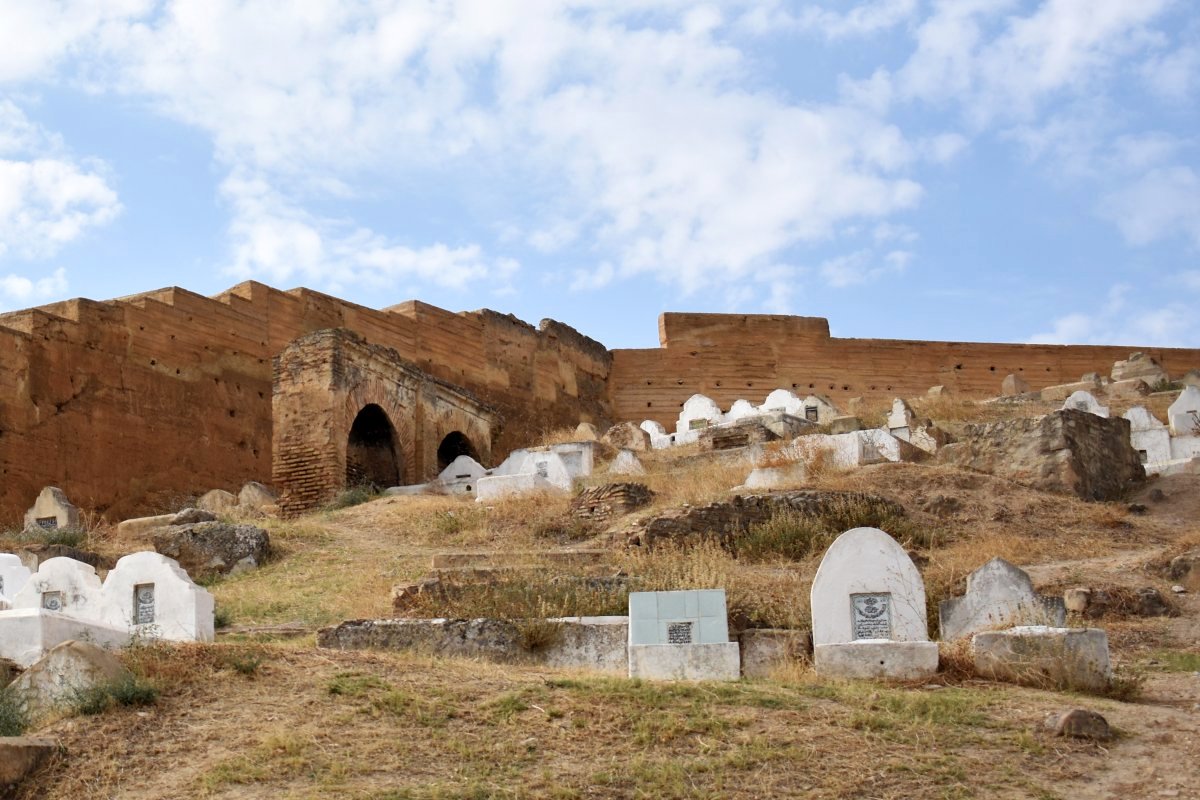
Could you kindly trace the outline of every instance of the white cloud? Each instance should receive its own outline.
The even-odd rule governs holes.
[[[35,280],[27,277],[14,274],[0,276],[0,297],[5,306],[26,306],[32,303],[58,299],[65,295],[69,286],[65,270],[59,267],[49,275]]]
[[[846,11],[831,10],[812,3],[794,13],[775,3],[759,3],[739,19],[739,27],[759,34],[784,30],[814,31],[831,40],[868,36],[893,28],[912,19],[918,7],[917,0],[875,0],[861,3]]]
[[[871,283],[885,277],[903,273],[913,258],[913,254],[907,251],[893,250],[880,257],[871,250],[862,250],[827,260],[819,266],[818,271],[823,280],[832,288],[843,288]]]
[[[115,192],[109,185],[102,165],[77,163],[66,153],[59,138],[44,131],[32,122],[11,102],[0,99],[0,256],[13,255],[23,258],[42,258],[54,255],[66,244],[79,238],[89,229],[110,223],[122,209]]]
[[[1139,70],[1142,77],[1153,92],[1166,101],[1177,103],[1185,102],[1195,94],[1200,84],[1200,46],[1186,45],[1169,52],[1148,57]]]
[[[610,284],[616,274],[613,266],[609,263],[605,262],[591,269],[585,269],[575,270],[573,280],[569,287],[570,292],[590,291],[602,288]]]
[[[1151,170],[1128,185],[1109,193],[1101,203],[1101,213],[1112,221],[1131,244],[1144,245],[1169,236],[1182,235],[1191,241],[1193,246],[1200,247],[1200,176],[1190,167],[1177,165]]]
[[[512,259],[486,257],[477,243],[454,247],[441,243],[414,248],[391,240],[371,230],[345,222],[318,217],[291,204],[262,179],[239,176],[228,178],[222,186],[222,194],[236,211],[230,229],[232,256],[227,273],[242,278],[263,276],[279,285],[298,280],[326,285],[334,289],[354,285],[385,286],[412,279],[447,288],[461,288],[480,282],[499,289],[506,288],[520,266]]]
[[[131,19],[144,13],[154,5],[152,0],[0,0],[0,82],[28,79],[52,69],[60,59],[81,46],[100,29],[107,25]]]
[[[1029,339],[1031,343],[1120,345],[1179,347],[1194,346],[1200,339],[1200,322],[1185,303],[1173,302],[1162,304],[1148,303],[1135,296],[1134,288],[1125,284],[1119,284],[1110,288],[1105,302],[1096,310],[1089,312],[1073,312],[1055,319],[1047,331],[1036,334]]]
[[[619,276],[648,273],[690,290],[740,280],[795,245],[828,239],[846,220],[883,219],[916,206],[923,191],[909,173],[923,151],[875,113],[857,106],[794,104],[772,91],[746,89],[747,57],[723,37],[726,9],[736,15],[744,3],[699,7],[677,0],[652,4],[577,0],[569,4],[471,0],[439,4],[351,4],[312,0],[282,14],[276,4],[208,0],[172,0],[158,17],[123,27],[113,24],[99,29],[109,74],[123,92],[150,99],[161,112],[208,132],[228,173],[259,175],[292,211],[235,219],[231,226],[236,268],[276,279],[284,273],[337,280],[332,242],[351,240],[299,212],[324,195],[323,184],[363,190],[363,175],[393,176],[430,169],[460,176],[482,160],[504,165],[505,177],[530,181],[551,197],[564,222],[547,224],[525,216],[523,239],[542,252],[554,252],[580,238],[594,243],[600,258],[611,258]],[[911,0],[884,0],[838,16],[823,12],[812,22],[834,37],[899,24],[915,7]],[[946,138],[933,151],[947,157],[959,144]]]

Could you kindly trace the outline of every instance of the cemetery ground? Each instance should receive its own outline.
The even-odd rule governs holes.
[[[657,492],[652,505],[596,528],[570,516],[566,496],[521,497],[482,505],[460,497],[383,497],[289,521],[267,521],[275,554],[261,569],[210,583],[222,628],[214,645],[141,645],[122,655],[134,672],[160,689],[156,703],[60,718],[31,733],[57,738],[65,750],[23,784],[19,798],[302,797],[398,798],[586,797],[1039,798],[1200,796],[1200,600],[1193,592],[1176,596],[1160,568],[1169,558],[1200,545],[1200,475],[1159,477],[1121,503],[1090,503],[947,467],[887,463],[848,473],[814,470],[803,489],[867,492],[898,502],[907,513],[880,523],[913,553],[924,577],[935,632],[937,601],[962,593],[966,575],[996,555],[1024,567],[1044,595],[1081,585],[1106,588],[1118,602],[1103,618],[1068,623],[1106,628],[1120,681],[1108,697],[994,683],[972,676],[961,644],[942,645],[943,670],[932,681],[906,685],[829,680],[799,661],[766,678],[726,683],[649,683],[585,672],[406,653],[317,649],[313,633],[340,620],[392,617],[392,587],[429,577],[432,555],[450,552],[491,553],[500,567],[487,573],[458,570],[441,575],[449,591],[418,596],[405,615],[521,619],[624,612],[626,590],[725,587],[732,620],[755,626],[809,628],[808,591],[822,553],[838,532],[879,510],[852,504],[825,521],[779,515],[725,547],[697,540],[644,552],[623,545],[631,520],[726,498],[747,472],[746,464],[681,448],[643,455],[648,474],[635,478]],[[1055,737],[1044,725],[1047,715],[1079,707],[1103,713],[1116,733],[1105,743]],[[1142,587],[1156,587],[1177,616],[1138,617],[1122,602]],[[115,529],[97,529],[83,545],[111,556],[146,547],[149,541],[118,538]],[[571,566],[545,557],[513,558],[516,553],[598,548],[606,554],[599,564]],[[524,633],[532,650],[553,628],[530,623]],[[601,469],[587,483],[616,481]],[[623,587],[595,579],[626,576]]]

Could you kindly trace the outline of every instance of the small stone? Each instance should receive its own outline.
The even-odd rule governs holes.
[[[1172,616],[1172,609],[1158,590],[1150,587],[1144,587],[1136,591],[1137,603],[1135,613],[1140,616],[1147,617]]]
[[[1076,587],[1071,589],[1066,590],[1063,597],[1066,608],[1069,612],[1081,613],[1086,610],[1090,602],[1092,592],[1090,588],[1084,587]]]
[[[1163,502],[1166,498],[1165,492],[1158,488],[1153,488],[1148,495],[1148,499],[1153,502]]]
[[[1058,717],[1054,727],[1055,735],[1096,740],[1109,740],[1112,736],[1109,725],[1103,716],[1095,712],[1083,709],[1075,709],[1064,713]]]
[[[1176,584],[1171,587],[1171,591],[1176,594],[1183,594],[1187,593],[1187,589],[1181,585]]]
[[[1141,515],[1146,513],[1148,509],[1146,505],[1139,503],[1132,503],[1127,506],[1127,510],[1131,513]]]

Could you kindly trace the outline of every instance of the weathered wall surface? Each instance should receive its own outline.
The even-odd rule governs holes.
[[[344,328],[397,352],[426,373],[469,390],[499,411],[500,427],[492,430],[494,458],[531,442],[542,430],[590,421],[602,427],[612,421],[653,419],[672,426],[683,400],[699,390],[727,408],[737,397],[759,402],[775,387],[825,394],[840,402],[855,396],[913,396],[941,383],[965,395],[992,396],[1008,373],[1021,374],[1033,388],[1072,381],[1088,371],[1108,373],[1113,362],[1141,349],[1153,356],[1174,376],[1200,366],[1200,350],[949,343],[831,338],[823,318],[665,313],[660,321],[661,349],[610,351],[566,326],[548,320],[537,328],[492,310],[455,314],[415,301],[377,311],[304,289],[283,292],[250,281],[211,299],[175,288],[104,302],[76,300],[0,316],[0,524],[15,524],[43,485],[59,485],[78,506],[116,518],[167,509],[178,496],[219,488],[236,489],[247,479],[269,481],[272,469],[272,359],[297,337],[321,329]]]
[[[608,390],[617,420],[654,420],[672,429],[683,403],[696,392],[710,396],[725,410],[740,397],[760,404],[772,389],[788,387],[802,396],[810,392],[826,395],[842,407],[851,397],[883,398],[920,396],[934,385],[944,385],[965,396],[998,396],[1003,378],[1012,372],[1021,376],[1035,389],[1077,380],[1088,371],[1108,375],[1114,362],[1139,349],[1156,359],[1172,376],[1200,366],[1200,350],[1132,347],[996,344],[831,338],[826,319],[767,315],[686,314],[666,313],[659,318],[660,349],[614,350]]]
[[[448,434],[457,433],[469,440],[484,463],[491,462],[491,428],[495,420],[494,412],[468,393],[446,381],[430,377],[407,362],[394,349],[368,343],[364,338],[344,329],[328,329],[306,335],[290,343],[275,360],[273,396],[273,484],[281,493],[279,508],[289,516],[325,504],[351,481],[347,471],[349,435],[356,417],[368,406],[377,406],[386,416],[385,440],[371,443],[387,452],[382,455],[390,478],[377,488],[428,481],[440,471],[437,455],[438,445]]]
[[[245,480],[269,481],[272,467],[272,359],[297,337],[322,328],[347,328],[378,344],[394,349],[432,375],[471,390],[499,408],[503,427],[492,444],[499,456],[546,428],[577,424],[582,417],[603,425],[611,415],[603,392],[611,358],[603,346],[558,323],[545,322],[540,329],[490,311],[454,314],[417,302],[377,311],[304,289],[283,292],[249,281],[212,299],[174,288],[106,302],[76,300],[0,316],[0,524],[15,524],[43,485],[59,485],[78,506],[117,518],[167,508],[175,497],[214,488],[237,489]]]

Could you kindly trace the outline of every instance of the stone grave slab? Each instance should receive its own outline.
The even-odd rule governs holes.
[[[659,592],[634,592],[629,595],[629,677],[663,680],[736,680],[740,674],[739,643],[729,641],[724,589]]]
[[[1062,626],[1065,622],[1066,609],[1062,597],[1043,597],[1036,593],[1028,574],[1001,558],[993,558],[967,577],[966,595],[942,601],[939,606],[939,622],[942,640],[949,641],[982,632],[1017,626],[1038,625]]]

